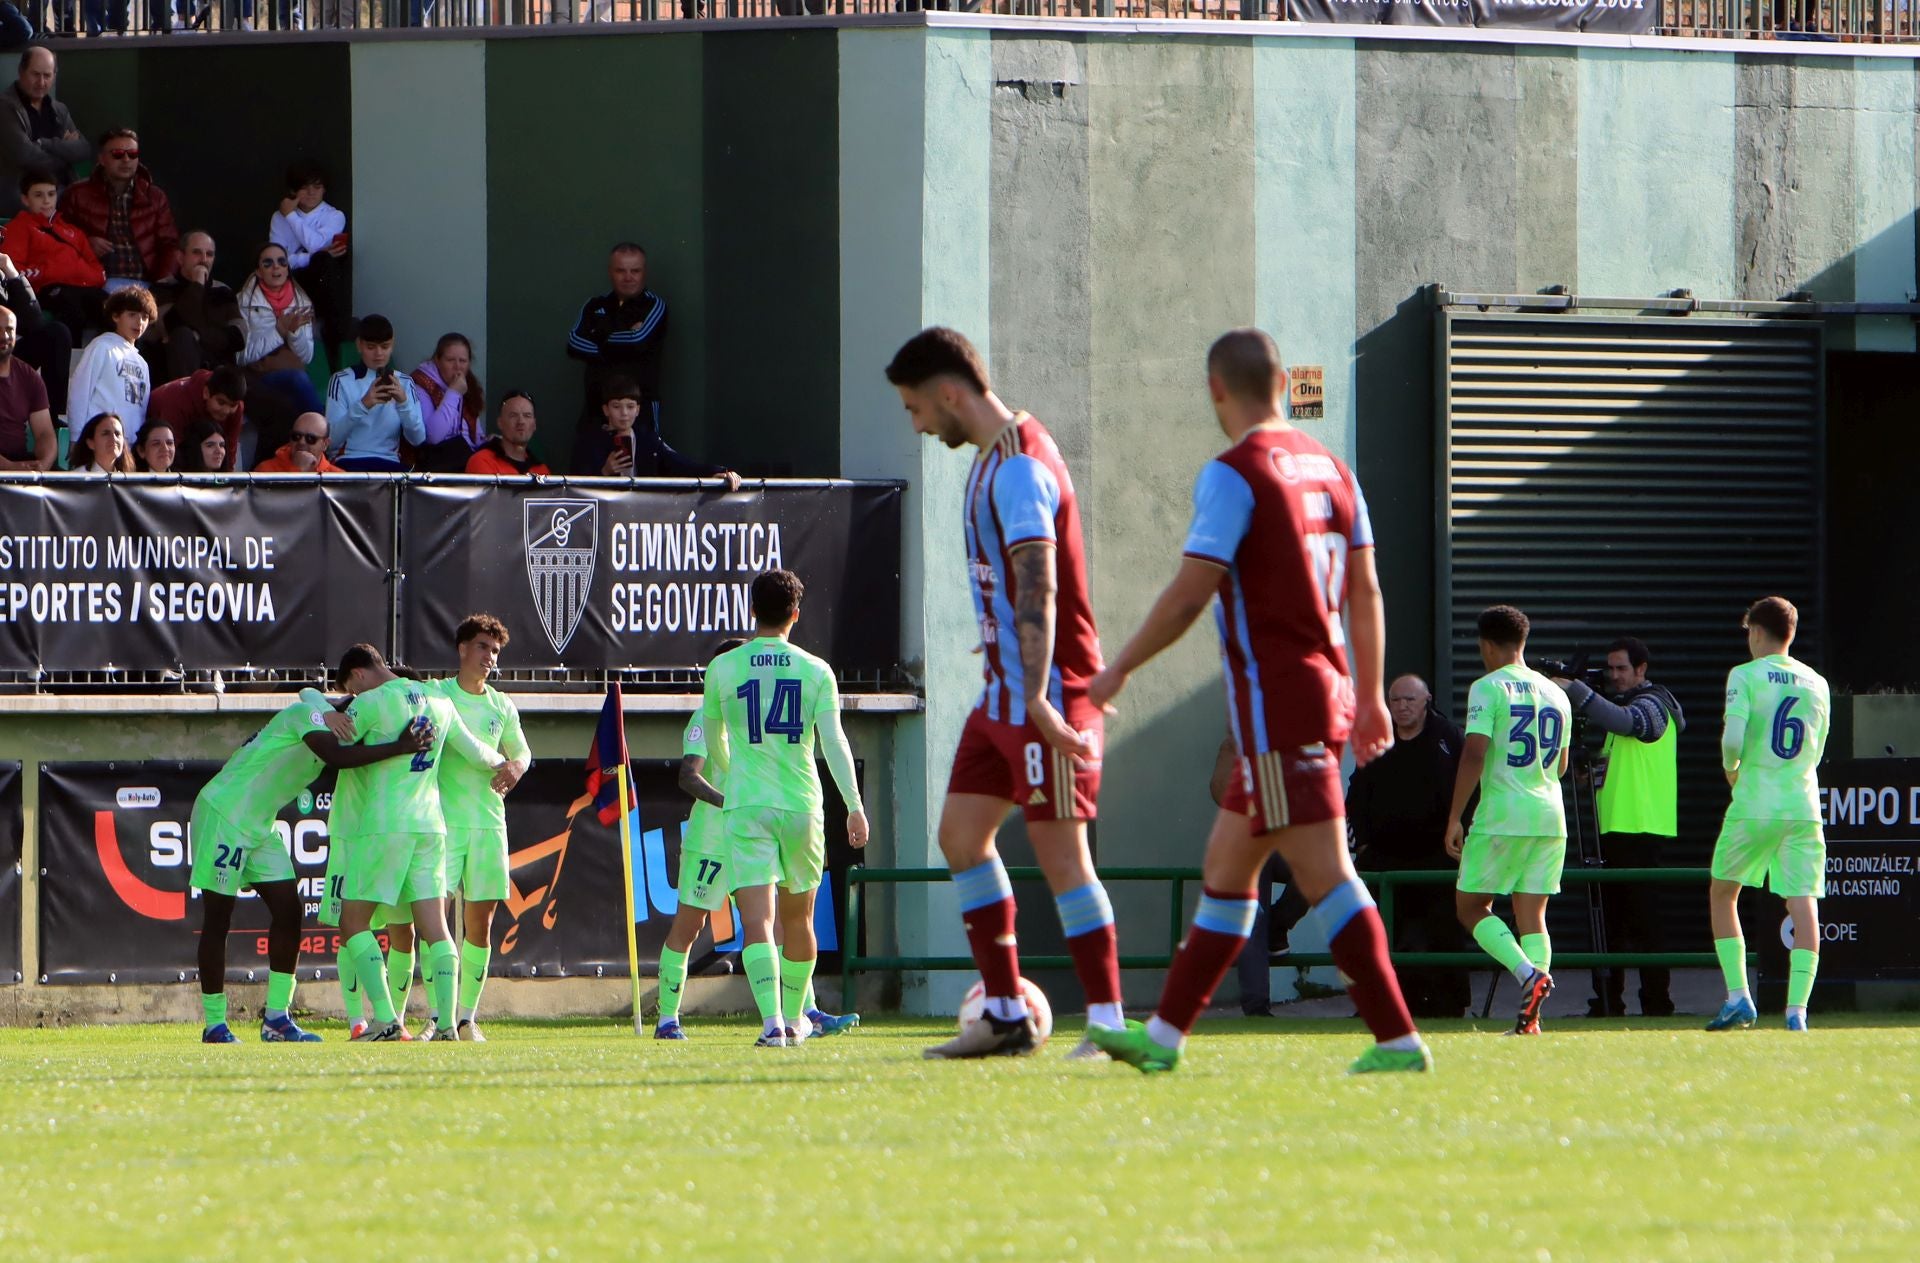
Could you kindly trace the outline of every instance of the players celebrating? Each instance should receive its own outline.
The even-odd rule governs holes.
[[[1365,765],[1392,745],[1392,728],[1382,694],[1384,615],[1365,503],[1352,473],[1310,437],[1290,427],[1282,409],[1287,380],[1274,341],[1257,329],[1224,334],[1208,351],[1207,382],[1217,419],[1233,446],[1203,468],[1194,490],[1195,512],[1179,570],[1115,662],[1090,684],[1091,701],[1102,704],[1120,693],[1131,674],[1179,639],[1216,596],[1232,731],[1241,756],[1240,775],[1216,817],[1203,865],[1204,889],[1190,934],[1174,960],[1153,1018],[1118,1031],[1090,1030],[1094,1044],[1145,1073],[1176,1069],[1189,1031],[1243,946],[1255,917],[1255,879],[1270,853],[1277,848],[1318,918],[1356,1006],[1377,1042],[1350,1067],[1354,1072],[1427,1070],[1432,1062],[1402,999],[1377,910],[1349,861],[1339,774],[1341,747],[1351,738],[1356,762]],[[1353,643],[1353,675],[1349,677],[1344,610]]]
[[[724,811],[732,890],[741,916],[745,943],[741,957],[764,1024],[758,1047],[787,1047],[813,1033],[804,1011],[818,954],[813,922],[815,897],[825,868],[823,793],[815,763],[815,738],[848,811],[847,838],[855,849],[865,847],[869,833],[851,752],[840,722],[838,689],[828,663],[790,643],[789,635],[799,616],[804,587],[793,572],[776,569],[755,577],[750,596],[757,626],[754,640],[716,657],[707,667],[699,722],[712,741],[723,733],[730,758],[725,780]],[[776,914],[784,931],[777,959],[771,934]]]
[[[356,727],[317,691],[308,688],[243,745],[197,795],[191,816],[192,886],[201,891],[202,923],[198,960],[205,1022],[203,1043],[237,1043],[228,1025],[225,986],[226,941],[236,900],[243,888],[251,887],[269,910],[269,977],[260,1038],[268,1042],[319,1042],[319,1036],[301,1030],[289,1015],[301,938],[301,905],[291,857],[273,827],[278,811],[320,773],[324,762],[340,769],[419,752],[427,744],[423,733],[404,733],[381,745],[353,745]]]
[[[1460,861],[1456,890],[1456,914],[1480,946],[1520,981],[1523,1000],[1512,1034],[1539,1034],[1539,1010],[1554,986],[1549,971],[1552,951],[1544,917],[1549,896],[1559,892],[1566,847],[1565,814],[1560,782],[1567,768],[1571,709],[1565,693],[1547,677],[1525,666],[1524,651],[1530,624],[1524,612],[1502,604],[1482,611],[1477,626],[1480,654],[1488,672],[1470,687],[1464,751],[1457,773],[1446,840],[1447,853]],[[1496,895],[1510,895],[1520,939],[1491,910]],[[1470,834],[1464,830],[1461,818],[1476,786],[1481,794]]]
[[[1116,935],[1109,898],[1094,873],[1085,828],[1097,811],[1103,714],[1087,697],[1087,684],[1102,662],[1087,586],[1080,522],[1072,481],[1052,437],[1032,415],[1012,412],[992,391],[985,364],[967,338],[952,329],[930,327],[903,345],[885,370],[918,431],[956,449],[970,443],[978,450],[966,483],[963,515],[972,592],[984,660],[985,688],[963,730],[939,827],[939,845],[953,873],[970,947],[986,989],[984,1014],[950,1041],[924,1052],[930,1060],[1030,1054],[1038,1045],[1020,989],[1013,893],[994,838],[1012,807],[1022,808],[1038,861],[1052,889],[1078,978],[1088,998],[1088,1030],[1123,1024]],[[1072,1056],[1098,1056],[1085,1041]]]
[[[1791,1031],[1807,1030],[1806,1009],[1816,974],[1820,941],[1817,902],[1824,892],[1825,847],[1816,771],[1828,737],[1830,707],[1827,681],[1788,654],[1797,630],[1797,608],[1783,597],[1771,596],[1753,603],[1743,621],[1752,660],[1729,671],[1721,759],[1733,792],[1711,862],[1710,915],[1716,950],[1728,989],[1728,999],[1706,1029],[1714,1031],[1751,1026],[1758,1015],[1748,992],[1744,941],[1737,905],[1741,887],[1767,885],[1786,901],[1793,935],[1787,991],[1786,1028]]]

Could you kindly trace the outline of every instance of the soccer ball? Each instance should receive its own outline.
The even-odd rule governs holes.
[[[1050,1037],[1053,1027],[1053,1017],[1050,1004],[1043,991],[1023,976],[1019,981],[1020,990],[1033,1020],[1038,1042],[1043,1045]],[[958,1015],[958,1023],[961,1029],[980,1019],[984,1012],[986,997],[984,981],[976,981],[964,996]]]

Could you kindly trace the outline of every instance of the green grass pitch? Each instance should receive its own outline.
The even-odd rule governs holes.
[[[1150,1079],[1113,1064],[1067,1064],[1075,1018],[1031,1061],[927,1064],[918,1051],[949,1028],[897,1019],[790,1051],[752,1050],[752,1023],[693,1020],[684,1045],[636,1039],[612,1023],[491,1023],[488,1045],[349,1046],[329,1023],[317,1048],[259,1045],[201,1047],[189,1026],[0,1031],[0,1260],[175,1259],[1202,1260],[1777,1260],[1920,1259],[1920,1026],[1910,1017],[1816,1016],[1812,1034],[1790,1037],[1771,1015],[1757,1031],[1708,1036],[1695,1019],[1615,1024],[1561,1022],[1540,1039],[1497,1038],[1494,1024],[1436,1023],[1437,1074],[1348,1078],[1343,1069],[1366,1042],[1357,1022],[1205,1021],[1179,1073]]]

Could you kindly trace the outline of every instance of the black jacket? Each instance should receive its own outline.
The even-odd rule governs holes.
[[[590,414],[597,413],[605,383],[616,375],[631,378],[650,404],[659,398],[661,352],[668,333],[667,303],[650,289],[639,295],[625,301],[610,293],[588,300],[568,338],[568,355],[586,363],[587,398],[584,405]]]
[[[1443,845],[1457,769],[1465,741],[1460,727],[1430,708],[1423,731],[1409,742],[1397,739],[1386,754],[1354,772],[1346,796],[1347,815],[1360,851],[1361,867],[1377,869],[1451,867]]]
[[[675,451],[657,434],[637,427],[627,436],[634,458],[630,476],[638,478],[707,478],[724,473],[726,467],[693,460]],[[615,449],[615,436],[603,427],[595,430],[583,431],[577,438],[572,464],[572,474],[595,476],[602,475],[604,464]]]

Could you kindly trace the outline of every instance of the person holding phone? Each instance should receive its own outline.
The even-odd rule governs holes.
[[[325,413],[331,434],[330,448],[334,461],[345,471],[405,472],[400,457],[400,440],[419,446],[425,443],[426,432],[422,412],[411,381],[398,375],[391,364],[395,337],[392,323],[382,315],[368,315],[359,319],[355,341],[362,363],[334,374],[330,381]]]

